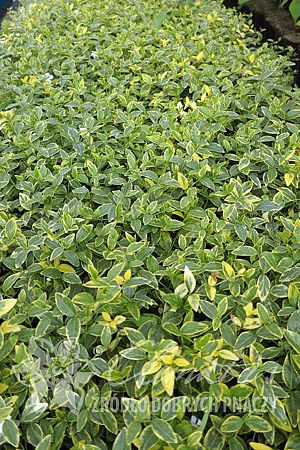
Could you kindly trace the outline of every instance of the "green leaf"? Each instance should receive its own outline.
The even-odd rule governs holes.
[[[264,301],[268,296],[270,289],[270,283],[269,278],[265,275],[261,275],[258,279],[258,294],[261,301]]]
[[[47,435],[40,441],[36,447],[36,450],[50,450],[51,446],[51,435]]]
[[[237,416],[231,416],[224,420],[224,421],[221,426],[220,430],[223,432],[237,432],[242,427],[243,423],[243,419]]]
[[[144,360],[146,357],[146,355],[144,351],[137,347],[133,347],[124,350],[120,352],[120,355],[125,358],[131,360]]]
[[[255,415],[251,415],[245,418],[245,424],[252,430],[259,433],[263,433],[268,432],[272,430],[272,425],[264,419],[262,417]]]
[[[225,441],[225,437],[220,434],[214,427],[213,427],[208,430],[208,431],[205,436],[204,443],[205,449],[212,450],[220,450],[224,447]]]
[[[204,300],[200,300],[199,305],[200,303],[200,307],[203,313],[204,314],[211,319],[213,319],[217,317],[218,313],[217,314],[217,309],[213,304],[209,302]]]
[[[137,422],[133,422],[128,426],[127,431],[127,435],[126,440],[127,444],[130,444],[137,438],[140,433],[142,429],[142,427],[141,423]]]
[[[24,409],[21,418],[21,422],[25,423],[30,422],[32,422],[41,416],[47,408],[48,404],[44,402],[39,402],[31,404],[27,404]]]
[[[67,323],[66,330],[67,338],[70,344],[73,346],[77,345],[80,336],[81,328],[81,323],[79,319],[77,318],[71,318]]]
[[[16,220],[12,217],[13,218],[9,219],[5,226],[5,235],[6,235],[8,239],[12,240],[15,236],[17,232],[18,227],[17,226]]]
[[[298,354],[300,354],[300,334],[292,331],[286,330],[284,330],[284,335],[286,338],[288,343],[295,349]]]
[[[257,255],[257,251],[255,248],[248,246],[240,246],[232,251],[232,254],[240,256],[255,256]]]
[[[203,322],[195,322],[189,321],[191,322],[187,322],[181,327],[180,331],[182,335],[187,336],[195,336],[203,333],[209,329],[209,325],[207,323]]]
[[[165,442],[172,443],[176,443],[178,439],[175,433],[170,425],[167,421],[160,419],[157,418],[152,420],[151,424],[154,434],[160,439]]]
[[[124,262],[117,264],[110,269],[107,275],[107,281],[109,282],[111,281],[121,273],[124,268],[125,264]]]
[[[112,413],[112,412],[106,409],[102,409],[101,411],[100,409],[100,414],[101,420],[103,424],[111,433],[116,434],[117,434],[118,430],[118,425],[116,419]],[[123,434],[125,441],[126,443],[126,434],[124,437],[124,431]]]
[[[65,295],[59,293],[55,293],[55,301],[58,308],[61,313],[67,316],[72,317],[76,314],[76,309],[71,300]]]
[[[80,138],[80,136],[77,130],[72,127],[69,127],[68,131],[68,135],[70,139],[73,143],[78,143]]]
[[[14,274],[13,274],[7,277],[4,281],[2,287],[3,291],[6,292],[13,286],[16,281],[20,276],[21,273],[19,272]]]
[[[88,307],[89,306],[94,305],[95,301],[94,297],[90,294],[86,292],[81,292],[73,297],[72,300],[73,303],[80,304]]]
[[[234,346],[234,350],[239,351],[237,350],[242,350],[246,348],[247,348],[254,343],[256,339],[254,334],[250,332],[242,332],[238,337]]]
[[[125,427],[124,426],[116,438],[113,444],[112,450],[129,450],[131,449],[131,445],[127,443],[127,431]]]
[[[19,446],[19,442],[20,436],[18,428],[16,424],[11,420],[5,420],[3,426],[3,433],[4,437],[9,444],[16,448]]]
[[[153,431],[152,426],[149,425],[145,428],[144,428],[140,436],[139,441],[140,450],[147,450],[151,449],[156,445],[159,440],[159,438],[155,435]]]

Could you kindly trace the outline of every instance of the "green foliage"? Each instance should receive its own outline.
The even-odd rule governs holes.
[[[258,47],[259,38],[244,18],[212,1],[145,1],[39,0],[34,3],[27,2],[4,23],[0,56],[0,258],[1,278],[0,313],[0,445],[2,449],[19,448],[90,450],[151,449],[299,449],[300,294],[300,223],[297,203],[299,171],[299,89],[291,89],[292,73],[287,56],[279,56],[266,43]]]

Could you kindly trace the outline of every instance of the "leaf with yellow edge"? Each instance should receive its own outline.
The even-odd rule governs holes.
[[[184,283],[188,289],[191,294],[194,290],[196,286],[196,282],[195,278],[193,274],[187,265],[186,265],[184,269]]]
[[[4,335],[13,332],[17,332],[21,330],[21,327],[19,325],[15,324],[10,324],[9,321],[4,321],[1,325],[0,327],[3,334]]]
[[[188,302],[192,308],[193,310],[197,312],[199,308],[200,302],[200,296],[197,294],[192,294],[188,296]]]
[[[226,360],[230,360],[235,361],[239,360],[239,357],[232,352],[228,350],[224,349],[223,350],[219,350],[218,355],[222,358]]]
[[[17,299],[5,299],[0,301],[0,317],[1,317],[6,314],[14,307],[17,302]]]
[[[163,386],[168,394],[169,396],[173,395],[175,379],[175,369],[170,366],[165,369],[161,376],[161,379]]]
[[[250,442],[250,445],[252,449],[257,450],[273,450],[272,448],[267,445],[260,443]]]
[[[294,361],[298,368],[300,369],[300,355],[293,354],[295,355],[292,355]]]
[[[118,315],[118,317],[117,315],[114,319],[114,322],[118,325],[122,323],[126,320],[126,317]]]
[[[71,266],[67,264],[59,264],[58,266],[58,270],[63,273],[76,273],[75,269]]]
[[[186,177],[179,172],[178,173],[178,182],[183,190],[187,190],[189,186],[188,183],[188,179],[187,181]]]

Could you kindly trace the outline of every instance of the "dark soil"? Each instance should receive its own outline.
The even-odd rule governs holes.
[[[248,14],[251,13],[254,26],[259,29],[262,34],[264,41],[271,40],[276,41],[280,40],[280,44],[284,47],[292,46],[295,51],[293,60],[296,64],[296,72],[294,82],[299,88],[300,84],[300,28],[296,26],[288,10],[279,6],[279,3],[273,0],[251,0],[240,8],[241,11]],[[238,0],[224,0],[223,3],[226,7],[238,7]]]
[[[300,28],[296,26],[288,10],[279,6],[279,3],[273,0],[251,0],[242,7],[243,12],[252,13],[253,15],[255,25],[265,29],[265,36],[267,33],[269,38],[276,40],[280,38],[288,45],[294,44],[295,45],[300,44]],[[238,6],[237,0],[224,0],[224,5],[228,7],[233,7]]]
[[[16,9],[15,8],[18,6],[19,2],[18,0],[9,0],[1,7],[0,5],[0,26],[3,19],[7,13],[10,8]],[[2,1],[1,4],[2,6]]]

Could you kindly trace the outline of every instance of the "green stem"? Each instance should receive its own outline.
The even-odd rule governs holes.
[[[212,387],[213,385],[211,383],[209,390],[208,403],[207,408],[201,422],[201,424],[199,427],[199,431],[205,432],[204,431],[204,430],[206,426],[210,415],[212,403],[213,397],[212,391]]]

